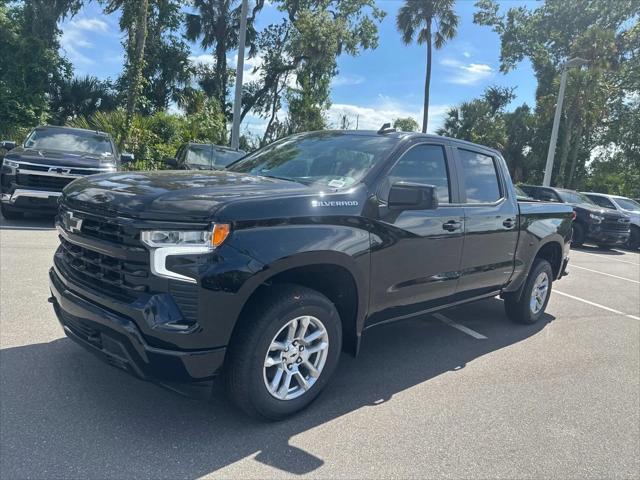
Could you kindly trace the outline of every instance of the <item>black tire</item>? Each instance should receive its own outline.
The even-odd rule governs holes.
[[[551,295],[553,276],[553,272],[550,263],[543,259],[537,259],[535,260],[518,301],[513,297],[507,297],[504,302],[506,314],[512,320],[519,323],[528,324],[536,323],[543,315]],[[544,301],[539,311],[535,312],[532,309],[530,304],[533,290],[536,280],[543,272],[547,277],[548,287]]]
[[[233,403],[250,416],[263,420],[278,420],[289,416],[305,408],[320,394],[334,372],[338,363],[342,347],[342,327],[340,317],[333,303],[326,297],[317,291],[297,285],[277,285],[265,291],[244,316],[233,335],[227,354],[225,369],[223,374],[227,393]],[[282,400],[272,395],[267,388],[263,372],[265,360],[269,347],[279,331],[293,319],[305,315],[310,315],[320,320],[324,326],[328,335],[328,350],[324,367],[311,387],[297,398]]]
[[[585,239],[585,232],[584,228],[581,224],[574,222],[572,228],[572,246],[583,246]]]
[[[640,246],[640,227],[637,227],[633,226],[632,225],[629,239],[626,244],[627,248],[633,250],[637,250]]]
[[[23,218],[24,214],[23,212],[15,210],[13,208],[2,203],[1,205],[0,203],[0,210],[2,214],[3,217],[8,220],[18,220]]]

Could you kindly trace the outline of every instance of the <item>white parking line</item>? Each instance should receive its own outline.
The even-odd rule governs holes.
[[[580,266],[574,264],[570,266],[572,267],[570,268],[576,268],[592,272],[611,277],[619,279],[638,284],[640,284],[640,281],[635,280],[603,272]]]
[[[434,313],[433,316],[444,323],[465,333],[477,339],[487,339],[487,337],[471,329],[452,320],[444,315],[440,313]]]
[[[617,261],[623,263],[630,264],[638,266],[640,265],[640,263],[614,258],[613,259],[611,255],[604,255],[598,254],[594,252],[590,252],[581,250],[572,250],[572,255],[575,253],[581,253],[589,255],[594,255],[603,258],[603,259]]]
[[[640,320],[640,317],[622,312],[609,307],[604,306],[591,301],[562,292],[561,292],[554,288],[553,293],[573,299],[590,305],[616,314],[622,315],[631,319]]]

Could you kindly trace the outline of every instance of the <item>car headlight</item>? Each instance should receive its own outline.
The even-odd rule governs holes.
[[[4,158],[3,161],[3,165],[14,168],[19,168],[19,163],[15,161],[8,159]]]
[[[593,222],[597,224],[601,223],[604,219],[604,217],[599,215],[590,213],[589,215],[591,220],[593,220]]]
[[[210,230],[185,231],[179,230],[164,230],[142,231],[140,240],[150,248],[150,262],[152,273],[157,276],[185,281],[192,283],[197,283],[194,279],[167,269],[166,264],[167,257],[173,255],[190,255],[205,254],[210,252],[222,244],[230,233],[230,224],[214,224]]]

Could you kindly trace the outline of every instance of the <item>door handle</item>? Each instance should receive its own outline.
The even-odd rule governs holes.
[[[451,220],[441,225],[444,230],[452,232],[460,229],[462,225],[461,222],[455,221],[456,220]]]
[[[509,218],[503,221],[503,226],[505,226],[507,228],[512,228],[515,226],[515,222],[513,219]]]

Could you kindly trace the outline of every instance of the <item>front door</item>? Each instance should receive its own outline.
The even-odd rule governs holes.
[[[436,186],[440,205],[437,209],[397,211],[381,206],[372,239],[370,315],[367,325],[411,316],[447,302],[449,297],[454,293],[460,273],[460,262],[463,242],[464,212],[463,207],[451,205],[457,196],[452,179],[453,163],[447,154],[449,150],[444,143],[421,143],[412,146],[402,155],[386,175],[378,189],[379,201],[386,201],[391,184],[402,181]]]

